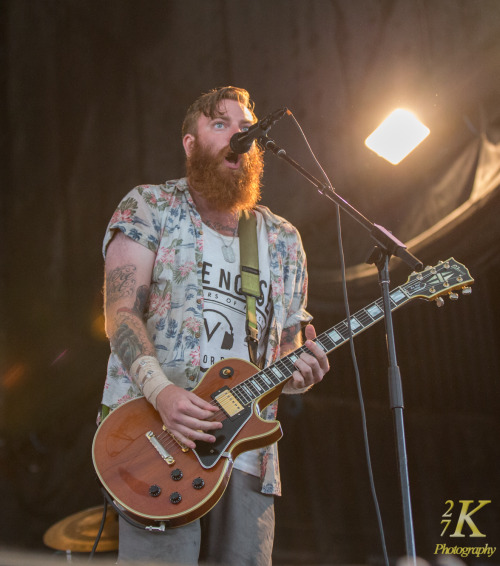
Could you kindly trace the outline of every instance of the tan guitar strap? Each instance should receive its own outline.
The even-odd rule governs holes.
[[[248,344],[249,354],[250,360],[253,364],[258,366],[258,330],[256,314],[256,300],[261,297],[260,286],[257,233],[257,222],[255,214],[251,211],[241,211],[239,222],[240,263],[242,291],[246,298],[246,340]]]

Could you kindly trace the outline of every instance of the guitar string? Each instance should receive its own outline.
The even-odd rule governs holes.
[[[228,411],[223,410],[231,405],[230,401],[224,402],[226,401],[218,402],[213,400],[209,403],[213,406],[219,406],[222,410],[215,413],[209,420],[223,422],[227,417]],[[179,442],[167,431],[165,431],[157,437],[162,440],[162,445],[169,449],[173,447],[181,449]],[[315,341],[328,348],[328,346],[322,342],[327,340],[336,346],[336,342],[327,335],[330,330],[318,336]],[[266,375],[263,370],[236,385],[231,391],[238,389],[237,393],[242,389],[245,383],[249,383],[252,378],[257,378],[262,374]],[[303,346],[292,352],[298,356],[308,349],[304,346]],[[276,362],[276,364],[282,362],[289,361],[289,357],[288,356]],[[340,333],[342,322],[332,328],[338,330]],[[359,314],[363,314],[367,313],[367,308],[362,308]],[[168,435],[166,447],[163,443],[163,439]],[[360,320],[362,329],[366,329],[366,325]],[[277,368],[278,370],[283,376],[283,372]],[[370,317],[375,323],[377,320]],[[243,401],[244,406],[249,405],[244,402]],[[288,371],[291,369],[284,366]],[[265,393],[269,392],[272,388],[272,387],[267,391]],[[373,303],[377,304],[377,300]],[[358,312],[353,315],[356,316]],[[280,383],[274,385],[279,385]]]
[[[228,418],[227,416],[230,412],[229,410],[225,410],[233,407],[231,400],[225,400],[219,401],[211,400],[210,405],[222,408],[218,412],[214,413],[210,419],[213,423],[215,421],[222,422]],[[170,452],[171,452],[174,447],[177,451],[182,449],[179,443],[180,441],[173,436],[168,429],[164,429],[157,437],[164,448]],[[243,389],[244,384],[248,382],[253,378],[257,378],[265,372],[263,370],[251,376],[242,382],[234,386],[230,391],[233,391],[237,389]],[[295,355],[299,355],[303,352],[307,351],[307,347],[303,346],[294,351]],[[285,365],[285,369],[290,370],[284,363],[289,358],[287,357],[276,362],[276,364],[281,363]],[[272,388],[281,384],[281,381],[277,384],[273,384],[273,386],[263,393],[265,394],[272,390]],[[248,406],[250,403],[241,402],[244,406]],[[278,369],[284,378],[285,376],[282,371]],[[291,375],[285,378],[288,379]],[[237,396],[238,402],[240,400]]]

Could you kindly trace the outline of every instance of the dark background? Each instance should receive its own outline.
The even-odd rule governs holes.
[[[427,265],[452,256],[468,267],[475,280],[472,295],[438,310],[429,302],[413,301],[394,315],[399,362],[403,378],[407,445],[417,554],[433,562],[436,543],[466,546],[500,544],[499,421],[498,288],[500,237],[500,2],[496,0],[200,0],[130,2],[126,0],[4,0],[0,6],[1,37],[2,155],[0,215],[0,515],[0,547],[44,552],[42,534],[56,521],[102,502],[94,477],[90,451],[109,347],[103,333],[101,241],[108,221],[121,197],[136,184],[161,182],[184,175],[180,128],[185,109],[201,92],[229,83],[249,89],[260,117],[284,105],[291,109],[338,192],[371,220],[394,232]],[[285,436],[280,442],[284,496],[277,501],[275,564],[380,563],[382,555],[363,446],[360,411],[349,349],[346,345],[330,356],[334,370],[307,397],[281,400],[280,416]],[[344,319],[334,207],[286,163],[267,155],[263,202],[300,229],[309,258],[311,311],[319,332]],[[391,559],[405,554],[393,425],[388,393],[384,328],[379,324],[355,340],[363,387],[375,481]],[[365,148],[364,139],[394,107],[410,107],[431,130],[429,138],[396,168]],[[363,264],[373,242],[349,216],[341,214],[352,313],[378,297],[377,277]],[[445,501],[492,500],[474,519],[484,538],[452,538],[441,535]],[[320,175],[290,117],[273,127],[272,137],[316,176]],[[392,287],[407,280],[409,269],[392,261]]]

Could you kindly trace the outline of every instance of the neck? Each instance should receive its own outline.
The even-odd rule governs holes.
[[[213,208],[210,202],[208,201],[189,185],[189,189],[197,210],[205,224],[211,228],[224,235],[234,236],[237,233],[239,217],[239,210],[221,210]]]

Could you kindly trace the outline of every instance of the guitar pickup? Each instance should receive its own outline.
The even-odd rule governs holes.
[[[165,462],[169,465],[173,465],[175,463],[175,459],[171,455],[160,442],[153,432],[151,431],[146,433],[146,436],[153,446],[157,451]]]
[[[212,397],[218,404],[228,417],[231,418],[237,417],[244,409],[244,407],[233,394],[229,388],[225,387],[215,392]]]

